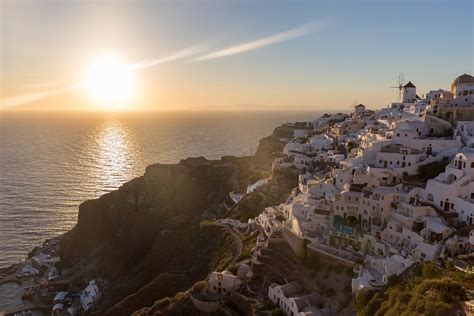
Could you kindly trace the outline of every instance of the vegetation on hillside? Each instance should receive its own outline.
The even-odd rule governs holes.
[[[453,315],[462,315],[463,305],[463,301],[467,299],[465,287],[469,280],[472,282],[474,278],[455,270],[451,267],[441,268],[431,262],[421,265],[418,265],[413,267],[400,276],[395,276],[390,278],[388,287],[382,291],[376,291],[359,294],[356,299],[355,304],[358,316],[405,315],[428,315],[432,316]]]
[[[446,167],[450,163],[447,160],[435,161],[418,167],[417,174],[413,175],[404,175],[404,181],[426,183],[427,181],[436,177],[440,174],[444,172]]]

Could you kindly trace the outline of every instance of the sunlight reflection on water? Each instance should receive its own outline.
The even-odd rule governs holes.
[[[247,155],[256,150],[260,138],[269,134],[278,125],[284,122],[307,118],[314,114],[300,112],[244,113],[149,113],[118,115],[91,113],[84,114],[70,113],[0,113],[0,267],[4,267],[22,258],[35,246],[41,244],[44,240],[65,232],[76,224],[78,205],[87,199],[96,198],[115,189],[135,177],[143,174],[147,165],[158,162],[165,163],[175,163],[185,157],[202,155],[214,160],[224,155]]]
[[[142,158],[136,147],[136,142],[131,131],[126,128],[118,119],[113,119],[104,122],[98,127],[97,136],[93,137],[95,141],[90,143],[91,148],[86,151],[91,152],[93,157],[97,159],[95,168],[101,171],[100,173],[86,177],[95,181],[96,190],[99,192],[103,190],[109,191],[111,189],[117,188],[127,180],[133,172],[133,167],[135,163],[141,165]]]

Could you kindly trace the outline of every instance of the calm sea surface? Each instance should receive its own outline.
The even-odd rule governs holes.
[[[259,139],[271,133],[274,128],[282,123],[316,117],[318,113],[298,112],[182,113],[123,113],[119,114],[93,113],[0,113],[0,267],[5,267],[25,257],[27,253],[46,239],[62,234],[73,227],[77,221],[78,205],[85,200],[97,197],[118,187],[125,182],[143,173],[147,165],[158,162],[165,163],[175,163],[188,156],[204,156],[208,158],[219,158],[224,155],[247,155],[255,152]]]

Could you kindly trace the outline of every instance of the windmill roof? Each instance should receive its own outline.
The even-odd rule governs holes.
[[[416,88],[416,87],[410,80],[406,85],[402,86],[405,88]]]

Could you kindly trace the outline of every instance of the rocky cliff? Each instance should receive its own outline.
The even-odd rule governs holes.
[[[77,226],[61,238],[61,264],[76,269],[74,282],[79,284],[93,277],[99,277],[108,280],[109,285],[100,304],[94,314],[128,315],[162,298],[186,289],[215,269],[224,268],[229,264],[233,252],[232,237],[221,227],[210,225],[201,225],[203,221],[222,217],[227,211],[224,205],[230,191],[264,174],[268,175],[273,155],[281,151],[283,146],[279,140],[283,135],[276,129],[273,135],[262,140],[255,156],[242,158],[226,157],[217,161],[209,161],[202,157],[186,159],[175,165],[154,164],[148,167],[144,175],[125,184],[119,189],[94,200],[86,201],[80,205]]]

